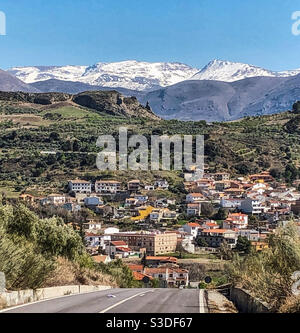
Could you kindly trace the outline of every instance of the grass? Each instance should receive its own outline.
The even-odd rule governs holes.
[[[18,198],[21,193],[22,192],[15,191],[14,187],[10,186],[12,187],[8,186],[4,187],[0,185],[0,193],[2,193],[8,198]]]
[[[43,110],[40,114],[44,116],[45,115],[49,113],[53,114],[57,114],[61,115],[63,119],[81,119],[89,115],[89,112],[85,110],[76,107],[70,106],[65,106],[67,107],[63,107],[56,109],[52,110],[50,109]]]

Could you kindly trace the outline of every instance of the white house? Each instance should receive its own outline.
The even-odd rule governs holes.
[[[99,247],[101,243],[101,236],[93,234],[87,233],[84,238],[87,246],[90,247]]]
[[[154,186],[155,185],[145,185],[145,187],[144,187],[146,191],[153,191],[155,189]]]
[[[204,198],[203,194],[199,193],[190,193],[186,195],[186,202],[188,203],[192,203],[199,202],[204,200]]]
[[[242,237],[246,237],[248,240],[253,241],[259,241],[260,237],[260,235],[258,231],[256,230],[242,229],[238,231],[238,235]]]
[[[240,207],[242,202],[245,199],[241,198],[226,198],[222,197],[220,201],[220,206],[223,208],[238,208]]]
[[[155,180],[154,186],[155,188],[164,189],[168,189],[169,187],[169,185],[167,181],[165,180],[157,180],[156,182]]]
[[[188,216],[200,216],[201,214],[201,203],[197,202],[198,203],[191,203],[187,204],[187,211],[186,211]]]
[[[73,180],[69,181],[69,186],[68,184],[69,191],[77,193],[91,193],[92,189],[92,184],[88,181],[82,180],[76,179],[78,180]]]
[[[248,216],[247,214],[237,213],[231,213],[233,214],[229,214],[227,218],[223,223],[223,228],[226,229],[235,229],[233,228],[242,229],[246,229],[248,226]]]
[[[265,208],[260,200],[257,200],[252,198],[246,197],[242,202],[240,207],[241,209],[244,213],[253,214],[260,214],[265,212]]]
[[[51,194],[47,197],[48,199],[50,204],[55,205],[62,205],[66,203],[66,197],[64,195],[58,194]]]
[[[200,225],[197,223],[188,223],[184,225],[183,228],[184,231],[193,236],[194,240],[197,236],[198,232],[200,228]]]
[[[109,227],[104,230],[104,234],[107,235],[115,234],[120,232],[119,228],[113,227]]]
[[[160,221],[163,216],[163,210],[161,209],[155,209],[150,213],[149,217],[151,222],[160,222]]]
[[[112,258],[114,258],[117,256],[119,256],[123,258],[129,257],[132,252],[132,251],[124,241],[112,241],[106,246],[105,250],[108,255]]]
[[[83,228],[86,230],[90,230],[90,231],[92,230],[97,231],[95,230],[100,230],[102,226],[101,222],[93,220],[89,220],[88,222],[84,223],[83,224]]]

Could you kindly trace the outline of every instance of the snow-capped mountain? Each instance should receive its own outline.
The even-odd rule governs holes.
[[[34,66],[30,67],[15,67],[7,70],[21,80],[26,83],[32,83],[40,81],[45,81],[51,79],[55,79],[67,81],[78,81],[88,67],[89,66]]]
[[[80,82],[92,85],[110,87],[114,88],[119,87],[135,90],[150,90],[175,84],[188,79],[192,77],[198,70],[187,65],[179,63],[164,63],[160,62],[156,63],[140,62],[132,60],[112,63],[98,63],[92,66],[83,66],[27,67],[18,67],[12,68],[8,71],[13,74],[18,78],[27,83],[33,83],[39,81],[45,81],[50,79],[54,79],[67,81]]]
[[[218,60],[214,60],[209,63],[200,71],[193,76],[190,80],[211,80],[227,82],[232,82],[244,79],[246,78],[263,76],[268,77],[285,77],[294,76],[300,73],[300,69],[288,71],[278,72],[264,69],[264,68],[242,63],[226,61]]]
[[[233,82],[247,78],[254,77],[287,77],[294,76],[300,73],[300,69],[278,72],[247,64],[220,60],[214,60],[209,63],[201,70],[192,67],[181,63],[165,63],[161,62],[153,63],[129,60],[120,62],[108,63],[104,63],[100,62],[91,66],[45,66],[23,67],[17,67],[9,69],[8,72],[14,75],[19,79],[26,83],[32,83],[50,80],[56,80],[74,82],[79,82],[94,86],[99,86],[111,88],[124,88],[139,91],[150,91],[173,85],[183,81],[192,80],[207,80],[229,82]]]

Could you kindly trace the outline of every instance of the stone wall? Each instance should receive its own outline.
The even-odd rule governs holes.
[[[231,301],[235,304],[240,313],[269,313],[270,311],[268,304],[259,300],[253,296],[247,291],[239,288],[236,288],[232,287],[230,293],[230,297]]]

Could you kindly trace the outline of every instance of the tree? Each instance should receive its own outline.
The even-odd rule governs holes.
[[[220,209],[219,207],[219,209],[216,215],[215,214],[215,219],[218,220],[223,220],[227,219],[228,215],[228,211],[225,209],[221,207]]]
[[[210,217],[212,216],[214,212],[214,208],[212,204],[210,203],[203,203],[201,206],[201,211],[202,215],[207,216],[205,217]]]
[[[225,242],[224,240],[219,249],[219,253],[222,260],[231,260],[233,257],[233,252],[231,248],[226,241]]]
[[[285,169],[285,171],[284,175],[287,183],[291,183],[293,181],[297,179],[298,175],[298,170],[294,164],[288,164]]]
[[[300,112],[300,101],[296,101],[298,102],[294,103],[293,108],[293,112],[297,114],[299,114]]]
[[[197,243],[199,247],[208,247],[208,245],[206,241],[199,237],[198,239],[197,237]]]
[[[254,295],[269,304],[273,312],[277,312],[280,307],[291,295],[291,288],[293,283],[292,274],[300,269],[300,240],[297,228],[294,222],[290,222],[284,227],[277,228],[276,232],[269,237],[269,248],[258,253],[253,251],[245,257],[241,257],[236,254],[230,264],[226,266],[226,273],[229,278],[230,282],[248,290]]]
[[[278,168],[273,168],[270,170],[270,174],[273,178],[278,179],[280,179],[282,174],[281,175],[281,170]]]
[[[241,252],[244,252],[245,254],[249,254],[251,250],[251,242],[247,239],[249,238],[245,237],[239,236],[237,242],[236,249]]]

